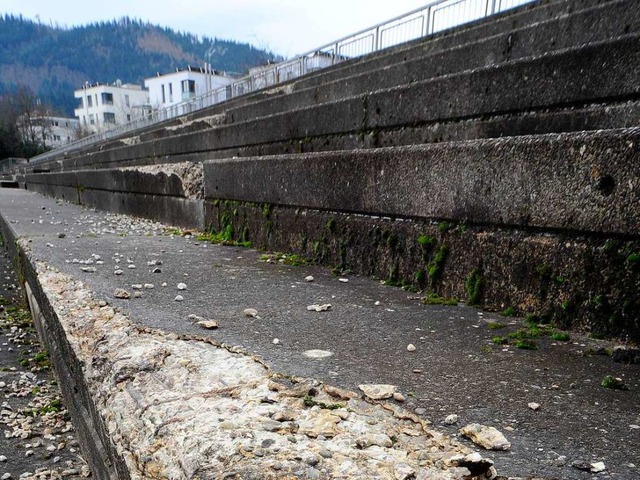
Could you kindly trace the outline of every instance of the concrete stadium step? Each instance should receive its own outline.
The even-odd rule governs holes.
[[[628,434],[637,414],[635,390],[640,387],[640,375],[635,365],[614,364],[609,357],[584,355],[612,345],[574,334],[570,343],[538,338],[538,352],[492,343],[496,324],[505,323],[501,334],[517,333],[523,322],[462,306],[423,305],[407,292],[352,275],[343,283],[322,268],[260,261],[260,252],[205,244],[190,237],[163,234],[160,226],[61,204],[29,192],[0,190],[0,230],[18,260],[39,333],[47,346],[84,451],[96,478],[282,478],[286,475],[307,478],[339,477],[350,478],[472,478],[464,467],[488,469],[490,463],[463,457],[470,449],[450,440],[447,435],[459,435],[459,428],[471,422],[494,426],[506,434],[512,450],[490,452],[499,474],[509,478],[543,477],[579,480],[585,475],[570,465],[586,455],[604,462],[610,474],[622,478],[638,471],[628,460],[637,457],[638,444]],[[363,383],[385,383],[396,386],[406,401],[380,404],[349,393]],[[596,385],[606,374],[623,378],[632,392],[612,392]],[[606,428],[610,435],[607,442],[596,436],[590,444],[572,442],[576,432]],[[154,283],[130,299],[114,298],[115,289]],[[218,320],[218,330],[206,330],[198,325],[199,317]],[[333,304],[329,312],[308,311],[307,306],[317,302]],[[138,266],[115,276],[113,268],[125,263]],[[542,405],[544,416],[526,407],[532,400]],[[444,418],[454,412],[459,418],[457,424],[445,425]],[[488,392],[494,387],[502,393],[484,395],[478,404],[477,391]],[[615,413],[615,422],[602,416],[602,410]],[[256,308],[255,318],[242,313],[246,308]],[[557,462],[558,454],[568,457],[565,466]],[[151,273],[153,268],[161,262],[161,273]],[[185,282],[187,289],[177,290],[177,282]],[[550,244],[549,238],[538,238],[539,244]],[[440,431],[426,425],[431,419]],[[335,233],[343,227],[338,218]],[[184,301],[173,300],[179,292]]]
[[[291,83],[290,90],[281,89],[281,94],[266,94],[260,97],[247,97],[228,102],[216,109],[209,109],[208,113],[221,114],[220,122],[231,123],[246,120],[295,108],[333,101],[355,95],[423,80],[433,77],[489,66],[526,57],[539,56],[549,52],[597,41],[601,41],[640,30],[640,18],[637,14],[637,5],[621,0],[608,3],[598,2],[597,6],[516,30],[470,43],[459,45],[434,54],[430,49],[426,55],[422,46],[410,59],[405,55],[400,59],[385,57],[384,63],[362,61],[359,65],[367,66],[365,72],[328,82],[321,71],[315,76],[324,78],[318,85],[304,88],[305,80],[301,79]],[[199,115],[190,116],[187,125],[173,123],[176,132],[210,128],[209,124]]]
[[[497,66],[505,62],[540,56],[556,51],[640,32],[639,5],[626,1],[619,1],[606,4],[517,30],[451,48],[435,54],[431,53],[395,63],[388,63],[383,67],[370,69],[361,74],[342,78],[301,90],[296,82],[294,91],[286,95],[286,102],[281,98],[253,102],[244,106],[225,110],[226,122],[240,121],[288,110],[295,106],[319,104],[376,91],[476,69]]]
[[[640,132],[637,128],[591,132],[529,136],[375,149],[214,160],[204,165],[205,197],[209,200],[227,200],[368,215],[431,219],[515,228],[534,228],[552,231],[586,232],[640,238],[640,191],[635,187],[640,179],[640,157],[636,146],[640,144]],[[212,224],[214,218],[209,214],[207,221]]]
[[[531,59],[524,59],[499,66],[451,75],[334,102],[273,115],[187,134],[155,138],[150,133],[148,141],[61,161],[61,169],[92,168],[147,161],[156,158],[165,163],[172,157],[186,159],[185,155],[206,155],[218,150],[227,151],[253,146],[287,142],[303,141],[321,137],[378,134],[382,131],[459,121],[467,125],[472,118],[482,121],[488,117],[528,113],[527,121],[518,123],[517,134],[527,133],[526,127],[536,130],[536,114],[541,111],[540,122],[547,121],[555,108],[564,110],[564,114],[555,118],[556,126],[562,127],[561,121],[567,122],[561,130],[568,130],[575,126],[581,127],[585,123],[577,120],[566,109],[575,107],[577,119],[579,114],[594,115],[589,106],[596,104],[603,106],[628,102],[629,115],[601,115],[600,128],[615,128],[629,126],[625,124],[601,124],[608,119],[617,121],[635,117],[640,86],[637,75],[640,70],[640,40],[637,34],[622,38],[567,50]],[[510,136],[508,117],[504,117],[502,136]]]
[[[562,1],[556,2],[538,2],[505,12],[503,16],[491,17],[470,25],[460,27],[378,53],[345,62],[334,67],[300,79],[293,84],[294,90],[307,88],[313,86],[320,86],[325,83],[379,69],[381,70],[390,65],[410,61],[416,58],[445,52],[468,44],[472,44],[486,39],[503,36],[505,42],[503,49],[508,50],[507,38],[514,32],[527,30],[539,24],[543,27],[553,20],[567,19],[580,12],[603,7],[610,3],[616,3],[615,0]],[[550,32],[558,41],[563,42],[563,35],[558,32]],[[625,0],[630,6],[635,2]],[[630,16],[626,21],[633,20]],[[610,19],[602,18],[605,22]]]
[[[627,10],[633,7],[630,2],[620,1],[607,2],[599,1],[578,3],[562,1],[558,3],[536,5],[532,10],[529,5],[521,11],[505,12],[505,17],[511,19],[508,30],[485,40],[480,32],[495,34],[505,18],[480,21],[494,26],[487,32],[477,25],[470,27],[460,27],[447,35],[440,34],[426,40],[415,41],[416,45],[398,47],[403,53],[399,58],[396,51],[383,54],[376,54],[356,61],[357,69],[352,66],[343,69],[339,66],[291,81],[287,84],[263,92],[244,96],[189,115],[180,120],[173,120],[138,131],[136,135],[173,126],[179,128],[185,121],[190,125],[181,129],[209,128],[210,122],[197,120],[207,116],[224,115],[223,121],[239,121],[245,118],[259,116],[273,108],[285,108],[278,102],[268,101],[275,96],[300,96],[296,91],[307,89],[304,93],[307,102],[320,102],[422,79],[435,75],[450,73],[457,69],[469,69],[506,60],[543,53],[551,48],[558,49],[615,36],[625,31],[637,31],[632,21],[638,15],[629,15]],[[115,141],[108,141],[86,151],[108,148]],[[385,68],[385,76],[371,75],[372,70]],[[308,90],[315,83],[319,88],[331,94]],[[477,38],[484,39],[476,45],[465,45],[460,42],[478,42]],[[543,22],[533,30],[534,35],[530,38],[532,24]],[[548,20],[549,8],[555,14]],[[348,74],[352,78],[344,82],[343,77]],[[443,44],[443,35],[451,42]],[[552,24],[556,31],[547,32]],[[391,69],[395,62],[400,68]],[[299,106],[304,101],[294,100]],[[259,112],[254,113],[253,108],[260,108]],[[467,30],[475,31],[470,37]],[[573,16],[584,17],[576,21]],[[487,50],[474,51],[476,47]],[[446,49],[452,49],[451,54],[446,53]],[[370,72],[367,77],[362,72]],[[353,78],[357,73],[361,77]]]

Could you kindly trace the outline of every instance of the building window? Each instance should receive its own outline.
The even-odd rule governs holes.
[[[104,112],[103,117],[104,115],[104,123],[116,124],[115,114],[110,112]]]
[[[162,86],[161,84],[162,101],[163,104],[166,103],[165,87],[164,83]]]
[[[94,114],[90,114],[89,116],[90,122],[91,125],[95,125],[95,121]]]
[[[131,115],[129,114],[126,115],[128,123],[130,120],[131,122]]]
[[[102,104],[105,105],[113,105],[113,95],[112,93],[108,93],[104,92],[101,94],[102,98]]]
[[[87,105],[88,107],[92,107],[93,106],[92,101],[92,96],[90,95],[88,96],[87,97]]]
[[[169,96],[169,102],[173,103],[173,98],[172,83],[170,83],[168,84]]]
[[[183,80],[182,83],[182,92],[185,93],[191,93],[195,94],[195,80]]]
[[[83,97],[81,97],[79,98],[80,102],[79,108],[84,108],[84,101]]]
[[[186,100],[195,96],[195,80],[184,80],[181,82],[182,96],[182,100]]]
[[[129,95],[125,95],[124,97],[125,99],[125,103],[126,107],[130,107],[130,99]]]

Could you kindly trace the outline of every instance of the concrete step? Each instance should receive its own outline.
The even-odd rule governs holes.
[[[289,143],[295,148],[296,142],[335,136],[379,135],[382,131],[458,122],[469,128],[470,120],[477,119],[480,123],[470,127],[466,132],[471,132],[488,117],[527,114],[527,121],[518,123],[517,134],[527,133],[527,125],[534,131],[559,108],[562,113],[554,119],[568,130],[574,125],[581,129],[588,121],[575,121],[568,109],[573,108],[593,117],[592,103],[606,108],[609,103],[616,105],[637,98],[640,91],[637,74],[640,70],[640,40],[636,34],[624,38],[567,50],[532,59],[525,59],[495,67],[446,76],[308,108],[289,111],[252,120],[164,138],[149,134],[146,142],[94,153],[61,162],[64,169],[107,167],[158,159],[165,163],[173,158],[186,160],[188,155],[206,156],[217,150],[229,152],[253,146]],[[596,124],[603,128],[625,127],[629,125],[616,123],[606,126],[606,120],[618,121],[636,117],[637,103],[630,103],[630,113],[616,115],[624,106],[600,116]],[[502,135],[509,136],[508,121],[500,125]],[[541,111],[540,123],[534,120]]]
[[[225,110],[226,122],[242,121],[296,108],[335,101],[340,99],[462,72],[475,69],[497,66],[506,62],[541,56],[552,52],[595,42],[605,41],[628,34],[640,32],[640,13],[638,4],[626,1],[609,3],[506,33],[462,45],[440,52],[423,55],[378,67],[374,66],[362,74],[345,77],[305,89],[298,89],[300,83],[296,83],[293,91],[284,97],[272,98]]]
[[[536,2],[472,24],[444,32],[385,51],[349,61],[318,73],[300,79],[294,84],[293,89],[302,89],[314,86],[320,86],[329,82],[379,69],[383,69],[390,65],[409,61],[427,55],[440,53],[489,38],[502,36],[505,40],[504,49],[508,50],[506,39],[515,31],[528,29],[550,21],[570,17],[578,12],[604,6],[613,0],[561,1],[555,2]],[[561,41],[563,35],[553,31],[552,36]],[[624,0],[632,6],[634,1]]]
[[[374,55],[293,81],[273,89],[244,96],[189,115],[180,120],[176,119],[135,132],[139,135],[169,127],[192,131],[199,128],[209,128],[210,122],[197,120],[217,115],[222,115],[221,122],[232,122],[264,115],[288,108],[279,97],[286,96],[298,109],[305,104],[320,103],[387,87],[394,86],[460,70],[480,67],[525,56],[539,55],[553,49],[559,49],[609,38],[637,30],[637,7],[626,0],[608,2],[598,1],[581,2],[576,5],[572,2],[545,2],[532,8],[528,6],[508,12],[488,23],[493,27],[487,30],[486,20],[477,25],[465,27],[402,47],[398,47],[389,52]],[[119,141],[106,141],[83,152],[107,148]],[[384,75],[378,75],[377,69],[384,70]],[[503,25],[508,17],[508,25]]]
[[[378,216],[434,219],[475,224],[624,235],[640,238],[640,191],[635,187],[640,181],[640,157],[636,146],[640,140],[640,132],[636,129],[516,137],[389,148],[219,160],[204,163],[205,195],[207,199],[259,203]]]
[[[188,116],[187,126],[177,120],[171,123],[176,132],[210,128],[210,124],[203,120],[206,115],[221,115],[220,122],[232,123],[275,113],[293,108],[299,108],[423,80],[460,71],[490,66],[521,58],[541,55],[554,50],[558,50],[597,41],[601,41],[640,30],[640,18],[637,14],[637,5],[624,0],[609,2],[596,2],[595,6],[517,29],[512,26],[511,30],[490,37],[445,49],[427,48],[429,41],[419,47],[413,47],[411,56],[406,51],[402,57],[388,56],[358,62],[360,71],[344,70],[343,74],[333,80],[320,72],[312,77],[320,79],[317,85],[307,85],[308,77],[291,82],[288,86],[258,95],[239,98],[214,108]],[[540,16],[534,16],[531,20],[538,20]],[[143,136],[145,132],[136,132]]]

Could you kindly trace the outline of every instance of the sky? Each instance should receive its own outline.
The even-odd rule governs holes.
[[[256,47],[265,48],[286,57],[312,50],[345,36],[427,4],[428,0],[325,0],[319,1],[287,0],[109,0],[105,2],[68,0],[0,0],[0,13],[21,14],[27,18],[68,27],[127,16],[185,32],[250,43]]]

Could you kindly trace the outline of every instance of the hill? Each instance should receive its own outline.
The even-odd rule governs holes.
[[[206,61],[213,65],[214,69],[242,73],[252,66],[279,59],[275,54],[244,43],[207,37],[200,37],[128,18],[70,28],[65,28],[37,23],[21,16],[5,15],[0,17],[0,96],[16,91],[19,86],[29,87],[43,103],[50,104],[54,110],[72,117],[76,101],[72,92],[86,82],[112,83],[118,78],[124,82],[142,84],[143,78],[189,65],[200,66]]]

